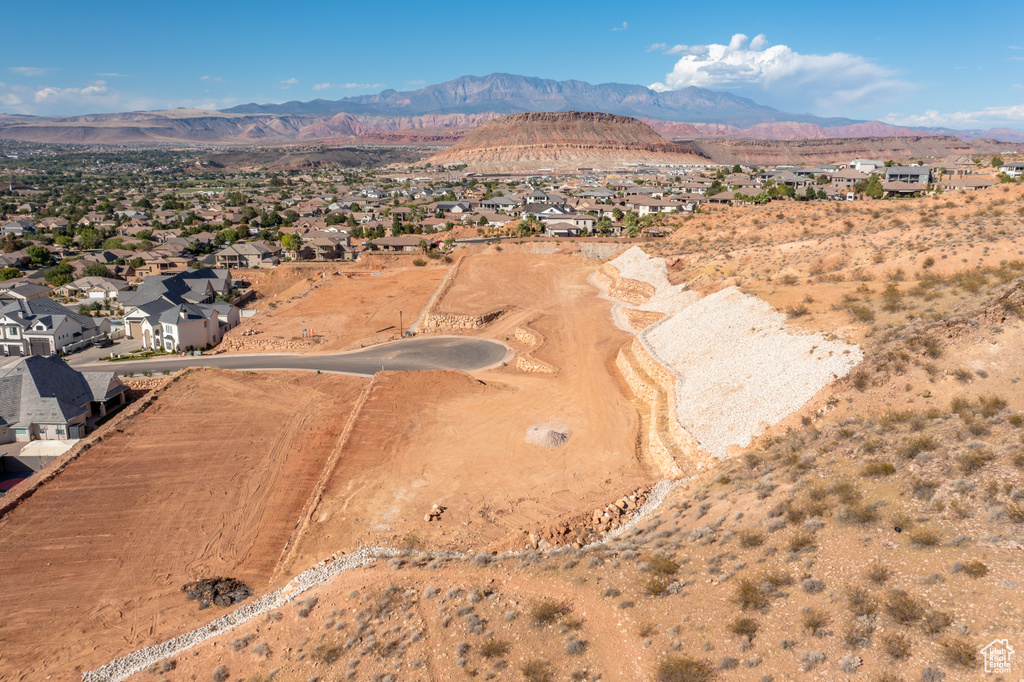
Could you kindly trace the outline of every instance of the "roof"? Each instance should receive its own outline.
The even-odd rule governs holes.
[[[83,374],[68,366],[66,362],[57,356],[41,356],[37,355],[23,358],[10,368],[0,371],[0,421],[6,425],[26,425],[32,423],[66,423],[86,412],[89,401],[105,399],[112,382],[121,383],[108,372],[96,374],[109,375],[104,386],[104,377],[93,377],[93,383]],[[94,393],[94,386],[103,388],[103,394]]]
[[[52,329],[54,324],[65,318],[73,320],[83,327],[90,329],[96,326],[96,322],[94,318],[78,314],[66,307],[47,297],[42,297],[29,300],[14,300],[0,307],[0,317],[6,316],[21,321],[22,326],[30,326],[38,321],[42,321]]]

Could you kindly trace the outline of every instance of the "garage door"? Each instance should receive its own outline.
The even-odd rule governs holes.
[[[30,339],[30,355],[42,355],[47,356],[51,354],[51,347],[48,339]]]
[[[128,336],[135,339],[138,339],[142,337],[141,330],[141,321],[130,321],[128,327]]]

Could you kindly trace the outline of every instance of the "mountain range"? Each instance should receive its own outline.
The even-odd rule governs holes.
[[[876,121],[861,121],[784,112],[729,93],[693,87],[661,93],[642,86],[615,83],[593,84],[575,80],[559,81],[499,73],[482,77],[468,76],[411,91],[385,90],[377,94],[332,100],[293,101],[280,104],[246,104],[219,111],[185,109],[62,117],[0,115],[0,139],[46,142],[119,144],[160,142],[247,145],[329,140],[352,143],[450,146],[479,124],[512,113],[590,111],[640,118],[667,139],[777,139],[786,140],[863,137],[953,135],[961,139],[996,138],[1008,142],[1024,142],[1024,132],[1005,129],[986,131],[962,131],[897,127]]]

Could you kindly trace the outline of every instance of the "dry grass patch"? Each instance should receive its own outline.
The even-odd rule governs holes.
[[[660,662],[656,670],[656,682],[706,682],[715,678],[715,673],[711,664],[705,661],[683,657],[671,656]]]

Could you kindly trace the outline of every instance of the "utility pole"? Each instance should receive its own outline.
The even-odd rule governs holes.
[[[402,338],[404,334],[403,333],[402,310],[401,312],[400,310],[400,338]]]

